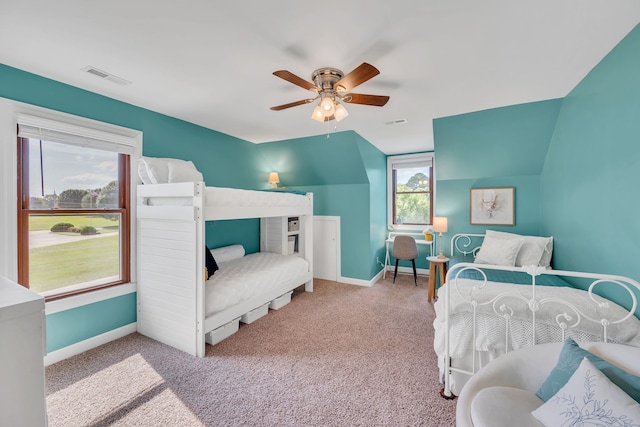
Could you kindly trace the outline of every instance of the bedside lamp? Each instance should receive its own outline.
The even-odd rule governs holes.
[[[271,182],[271,188],[273,189],[277,189],[277,185],[280,181],[279,180],[279,176],[277,172],[272,172],[269,174],[268,181],[270,184]]]
[[[438,233],[439,238],[440,242],[439,253],[437,257],[441,259],[446,258],[443,254],[442,247],[442,232],[446,233],[448,228],[448,222],[446,217],[433,217],[433,230]]]

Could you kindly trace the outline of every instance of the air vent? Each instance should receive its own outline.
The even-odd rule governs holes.
[[[96,68],[92,66],[88,66],[84,68],[83,67],[83,71],[101,78],[112,82],[121,85],[127,85],[131,84],[131,82],[119,77]]]
[[[387,125],[394,125],[408,123],[408,120],[406,119],[399,119],[391,121],[384,123]]]

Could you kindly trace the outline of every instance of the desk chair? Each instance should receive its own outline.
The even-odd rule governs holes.
[[[395,283],[398,267],[399,260],[411,260],[413,268],[414,280],[415,285],[417,286],[417,277],[415,260],[418,256],[417,246],[415,240],[412,236],[402,235],[398,235],[394,238],[392,255],[395,259],[395,267],[393,283]]]

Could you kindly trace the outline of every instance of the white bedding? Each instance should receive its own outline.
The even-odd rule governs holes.
[[[251,297],[273,288],[294,277],[309,272],[309,264],[306,260],[295,255],[283,255],[265,252],[261,252],[247,255],[239,259],[218,263],[219,269],[210,280],[206,281],[205,290],[206,316],[210,316]]]
[[[450,341],[451,357],[462,357],[471,350],[504,352],[506,331],[505,320],[493,310],[503,307],[514,312],[510,321],[510,333],[509,350],[532,345],[532,313],[529,308],[528,301],[531,297],[531,286],[489,282],[479,291],[472,290],[482,282],[469,279],[457,279],[458,293],[455,280],[445,286],[451,286],[450,325],[451,334]],[[599,321],[605,317],[612,323],[626,317],[628,312],[618,305],[594,295],[595,300],[608,306],[596,304],[585,291],[567,287],[536,286],[536,300],[540,302],[547,301],[536,313],[536,343],[562,341],[561,330],[557,322],[559,313],[567,313],[573,319],[570,324],[579,317],[569,306],[549,302],[553,299],[561,298],[569,303],[579,311],[582,320],[575,329],[570,329],[568,334],[580,341],[602,341],[603,329]],[[607,329],[607,341],[640,346],[640,321],[633,315],[622,323],[609,325]],[[434,348],[438,355],[444,355],[445,315],[445,298],[440,297],[434,306],[437,315],[434,324],[435,333]],[[473,328],[468,327],[473,323],[472,305],[464,300],[477,300],[476,341],[473,345]],[[493,301],[496,296],[509,294],[509,297],[501,297],[497,303],[483,304],[479,303]],[[475,299],[469,296],[476,292]],[[586,316],[598,321],[590,321]]]
[[[222,187],[206,187],[205,194],[205,203],[207,207],[216,206],[236,206],[247,207],[252,206],[275,207],[305,207],[309,206],[309,200],[306,195],[292,193],[273,191],[248,190]],[[150,197],[146,199],[146,204],[150,206],[191,206],[193,197]]]

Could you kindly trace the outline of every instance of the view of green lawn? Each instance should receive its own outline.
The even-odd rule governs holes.
[[[64,216],[54,215],[30,215],[29,230],[31,231],[50,230],[52,226],[58,223],[71,223],[77,228],[84,226],[92,226],[98,229],[105,228],[104,232],[117,231],[118,221],[114,221],[97,215],[68,215]]]
[[[91,226],[97,229],[99,234],[110,234],[104,237],[84,238],[77,233],[59,233],[68,236],[77,236],[79,240],[31,248],[29,260],[29,279],[30,289],[36,292],[42,292],[90,281],[118,275],[120,266],[119,253],[119,223],[103,217],[98,214],[92,215],[32,215],[29,219],[29,231],[45,232],[51,229],[57,223],[71,223],[76,228]]]
[[[30,252],[29,277],[30,289],[36,292],[41,292],[102,278],[119,275],[119,234],[87,239],[80,239],[76,242],[65,243],[36,248],[32,248]],[[56,217],[56,222],[61,222],[62,217]],[[106,220],[111,226],[115,222]]]

